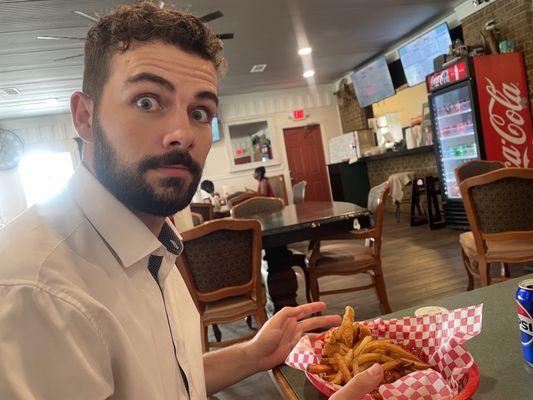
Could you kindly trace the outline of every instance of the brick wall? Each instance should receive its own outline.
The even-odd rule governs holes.
[[[438,177],[438,171],[434,152],[398,157],[369,161],[367,163],[367,168],[371,187],[379,184],[387,180],[389,176],[395,173],[413,171],[420,177],[424,177],[430,175]],[[404,187],[404,197],[401,208],[403,212],[408,212],[410,206],[411,190],[411,185]],[[393,204],[391,200],[387,204],[387,209],[393,209]]]
[[[356,97],[354,88],[352,84],[347,84],[346,88],[349,92],[351,96],[346,96],[342,105],[339,104],[339,109],[343,133],[353,132],[359,130],[368,129],[367,117],[364,109],[361,108]]]
[[[516,43],[517,51],[524,52],[527,74],[528,74],[529,96],[533,100],[533,4],[531,0],[496,0],[491,4],[462,20],[462,24],[463,32],[466,44],[471,45],[481,44],[482,40],[480,36],[481,29],[488,20],[494,20],[500,30],[500,36],[501,40],[513,39]],[[530,103],[533,111],[533,102]]]

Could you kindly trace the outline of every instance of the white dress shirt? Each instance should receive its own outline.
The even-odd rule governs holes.
[[[79,166],[73,176],[66,191],[50,202],[32,207],[0,231],[0,399],[71,400],[125,399],[130,400],[186,399],[188,395],[179,368],[180,364],[187,378],[191,399],[206,399],[206,394],[201,345],[200,316],[175,265],[176,255],[170,252],[133,213],[108,192],[84,166]],[[147,268],[149,258],[152,254],[164,257],[158,273],[159,287]]]
[[[193,202],[202,203],[207,201],[205,200],[209,200],[212,204],[213,202],[213,196],[209,193],[206,191],[202,189],[201,188],[199,193],[200,194],[196,193],[193,199]]]

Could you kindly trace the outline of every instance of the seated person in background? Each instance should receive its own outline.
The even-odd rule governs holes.
[[[254,174],[254,179],[258,180],[259,184],[258,187],[257,192],[261,195],[269,197],[275,197],[275,195],[269,181],[265,176],[266,171],[264,167],[261,166],[256,168]]]
[[[196,195],[195,194],[194,202],[203,203],[207,203],[214,204],[214,200],[215,192],[214,183],[209,180],[205,180],[201,182],[200,187],[200,193]]]

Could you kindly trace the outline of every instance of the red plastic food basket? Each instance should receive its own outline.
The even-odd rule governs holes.
[[[470,369],[468,375],[468,379],[466,384],[461,391],[453,400],[467,400],[471,398],[476,391],[479,385],[480,376],[479,375],[479,371],[475,362]],[[334,392],[330,389],[328,387],[324,386],[311,375],[307,373],[306,374],[307,377],[315,387],[323,394],[328,397],[332,396]]]

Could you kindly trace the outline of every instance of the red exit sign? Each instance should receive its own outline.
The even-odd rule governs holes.
[[[296,110],[292,112],[292,119],[295,120],[302,120],[306,118],[306,115],[304,110],[302,109],[300,110]]]

